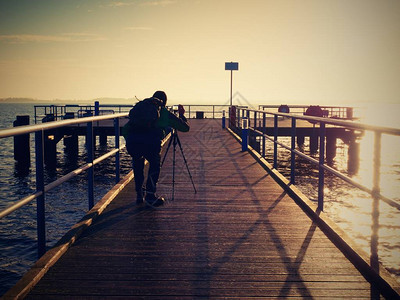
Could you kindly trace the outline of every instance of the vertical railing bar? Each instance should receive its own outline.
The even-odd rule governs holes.
[[[37,229],[38,259],[45,254],[46,250],[46,240],[45,207],[44,174],[44,134],[43,129],[39,131],[35,132],[35,149],[36,171],[36,190],[42,192],[42,195],[37,198]]]
[[[248,118],[244,118],[243,117],[241,126],[242,130],[242,152],[247,151],[248,149],[248,144],[249,126],[249,120]]]
[[[372,194],[373,198],[371,215],[372,217],[371,234],[370,251],[371,249],[370,262],[371,267],[376,271],[379,271],[379,260],[378,251],[379,237],[378,233],[379,229],[379,214],[380,216],[379,208],[379,204],[380,184],[380,178],[381,156],[381,132],[375,131],[374,142],[373,173],[373,185]]]
[[[118,149],[119,149],[120,145],[120,135],[119,118],[115,118],[114,121],[115,139],[115,148]],[[117,184],[120,180],[120,152],[119,150],[116,154],[115,159],[116,177],[116,182]]]
[[[292,123],[291,128],[291,169],[290,182],[291,184],[295,184],[295,151],[294,153],[295,147],[296,129],[296,118],[292,116],[291,125]]]
[[[323,166],[325,161],[325,123],[321,121],[320,126],[320,143],[319,148],[320,146],[319,157],[319,174],[318,195],[318,208],[322,211],[323,211],[324,201],[324,170]]]
[[[263,132],[262,130],[263,134],[262,141],[263,145],[262,156],[265,157],[266,155],[266,146],[265,144],[266,140],[265,136],[266,132],[266,115],[267,114],[263,113]]]
[[[274,169],[277,169],[277,149],[278,129],[278,116],[276,115],[274,115],[274,158],[273,165]]]
[[[256,130],[257,126],[257,111],[254,111],[254,130]]]
[[[381,156],[381,132],[375,131],[374,144],[374,157],[373,161],[374,165],[373,184],[373,192],[377,194],[381,193],[380,192],[380,176]]]
[[[87,163],[89,163],[93,164],[94,152],[93,130],[93,122],[88,122],[87,125],[87,134],[86,138],[87,154]],[[89,211],[94,205],[94,166],[92,165],[88,170],[88,203]]]

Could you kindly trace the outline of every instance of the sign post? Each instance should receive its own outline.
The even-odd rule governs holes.
[[[232,106],[232,93],[233,75],[233,71],[239,69],[238,64],[239,66],[238,62],[226,62],[225,65],[225,70],[230,70],[231,72],[231,77],[230,94],[230,106]]]

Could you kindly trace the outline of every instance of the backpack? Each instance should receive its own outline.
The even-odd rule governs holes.
[[[129,112],[129,119],[130,127],[135,131],[141,131],[143,132],[151,130],[155,128],[158,120],[160,116],[160,112],[162,104],[162,101],[156,98],[152,97],[153,98],[148,98],[138,102]]]

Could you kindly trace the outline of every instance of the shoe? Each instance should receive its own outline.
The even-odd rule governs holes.
[[[145,203],[149,206],[154,208],[157,207],[164,205],[165,201],[165,200],[163,197],[155,195],[156,194],[146,194],[145,201]]]

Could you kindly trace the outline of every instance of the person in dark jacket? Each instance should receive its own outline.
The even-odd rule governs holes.
[[[125,136],[128,153],[132,156],[134,176],[136,188],[137,198],[136,204],[140,204],[144,201],[149,205],[155,207],[163,205],[165,201],[163,197],[156,195],[156,188],[159,177],[161,164],[161,142],[165,135],[166,129],[171,127],[179,131],[186,132],[190,130],[189,123],[184,115],[185,111],[183,106],[179,105],[178,116],[177,116],[166,109],[167,95],[162,91],[156,91],[153,96],[155,102],[159,101],[160,108],[159,113],[160,115],[153,129],[144,131],[135,130],[126,125],[123,135]],[[144,194],[144,168],[145,158],[149,163],[149,168],[145,192]]]

